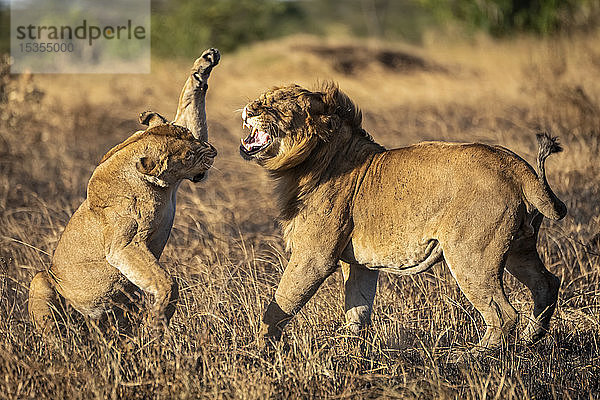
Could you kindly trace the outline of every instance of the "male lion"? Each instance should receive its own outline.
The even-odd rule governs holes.
[[[536,251],[536,238],[543,216],[557,220],[565,217],[566,207],[553,193],[545,178],[544,161],[550,154],[561,150],[555,138],[539,134],[538,176],[530,165],[511,151],[499,146],[430,142],[387,151],[361,128],[362,114],[349,98],[334,85],[328,84],[321,91],[312,92],[295,85],[271,89],[246,106],[242,113],[243,124],[252,131],[239,146],[242,156],[264,166],[275,180],[285,241],[292,256],[262,320],[261,337],[278,339],[284,326],[300,309],[341,262],[345,285],[345,310],[348,326],[356,332],[369,324],[379,270],[404,275],[423,272],[439,261],[445,261],[463,292],[485,320],[487,330],[476,349],[494,347],[516,324],[517,314],[504,293],[502,278],[504,267],[531,290],[534,302],[533,316],[523,336],[528,343],[541,338],[548,329],[558,295],[559,279],[545,268]]]
[[[60,297],[64,298],[79,312],[95,319],[105,316],[107,311],[113,309],[119,317],[123,308],[128,308],[140,288],[154,297],[153,311],[157,321],[167,325],[174,312],[178,294],[177,284],[162,267],[158,261],[170,234],[175,212],[176,192],[182,180],[200,181],[212,164],[216,151],[213,146],[206,142],[207,136],[204,105],[208,78],[213,67],[219,62],[220,56],[216,49],[209,49],[197,59],[182,91],[175,121],[170,123],[157,113],[145,112],[140,115],[140,122],[150,126],[147,130],[137,132],[108,152],[93,173],[87,188],[87,198],[72,216],[61,237],[48,270],[37,273],[31,282],[28,309],[37,330],[45,332],[54,328],[52,309],[57,307]]]

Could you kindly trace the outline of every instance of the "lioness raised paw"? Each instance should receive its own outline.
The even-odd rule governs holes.
[[[195,138],[204,141],[208,141],[208,134],[206,121],[205,102],[205,98],[208,87],[207,81],[213,68],[220,62],[220,52],[216,49],[212,48],[203,52],[201,56],[194,62],[189,76],[181,92],[177,109],[173,124],[180,125],[190,129]]]
[[[218,65],[220,58],[220,52],[216,48],[212,48],[203,52],[201,56],[197,59],[195,61],[192,68],[192,77],[198,82],[205,82],[208,78],[214,66]]]

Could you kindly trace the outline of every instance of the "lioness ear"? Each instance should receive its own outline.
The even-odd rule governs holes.
[[[159,173],[159,169],[157,163],[153,160],[147,157],[143,156],[136,163],[136,168],[142,175],[143,179],[155,185],[162,187],[167,187],[168,183],[162,179],[158,177]]]
[[[156,162],[144,156],[139,159],[136,164],[136,169],[141,173],[145,175],[152,175],[156,176],[157,175],[154,170],[156,169]]]
[[[140,114],[139,118],[139,122],[144,125],[151,127],[162,124],[165,124],[169,122],[163,116],[158,113],[151,111],[145,111]]]

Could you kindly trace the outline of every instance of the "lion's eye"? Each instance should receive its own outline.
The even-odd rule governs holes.
[[[194,158],[195,154],[193,151],[188,151],[185,156],[186,161],[187,160],[190,160]]]

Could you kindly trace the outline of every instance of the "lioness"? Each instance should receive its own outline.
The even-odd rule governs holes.
[[[120,305],[128,305],[140,288],[154,297],[153,311],[157,322],[168,323],[174,312],[178,294],[177,284],[158,262],[170,233],[175,213],[176,192],[182,180],[200,181],[210,167],[216,154],[215,148],[205,141],[207,137],[204,103],[207,87],[206,83],[212,69],[219,61],[220,55],[216,49],[209,49],[197,59],[182,92],[174,123],[169,123],[157,113],[145,112],[140,115],[140,122],[150,126],[147,130],[137,132],[108,152],[94,171],[87,187],[87,198],[75,212],[65,229],[55,250],[50,268],[35,275],[30,286],[28,310],[37,330],[45,332],[54,328],[52,308],[58,307],[59,296],[64,298],[79,312],[95,319],[102,317],[111,309],[120,314]]]
[[[362,114],[352,101],[334,85],[328,84],[318,91],[312,92],[295,85],[270,89],[242,110],[243,125],[252,131],[240,144],[241,156],[262,165],[275,180],[284,237],[291,256],[276,292],[262,319],[260,337],[278,339],[284,326],[300,309],[341,262],[345,285],[345,312],[347,324],[356,332],[369,323],[379,270],[404,275],[422,272],[441,260],[447,264],[464,294],[484,318],[487,329],[477,348],[494,347],[516,324],[517,314],[504,293],[502,277],[505,268],[531,290],[534,302],[533,316],[524,334],[525,341],[532,342],[545,335],[556,304],[560,280],[545,268],[536,250],[537,235],[543,216],[557,220],[565,217],[566,207],[553,193],[545,178],[544,161],[550,154],[561,150],[555,138],[539,135],[538,176],[528,163],[506,148],[475,143],[467,144],[428,142],[386,151],[361,127]]]

